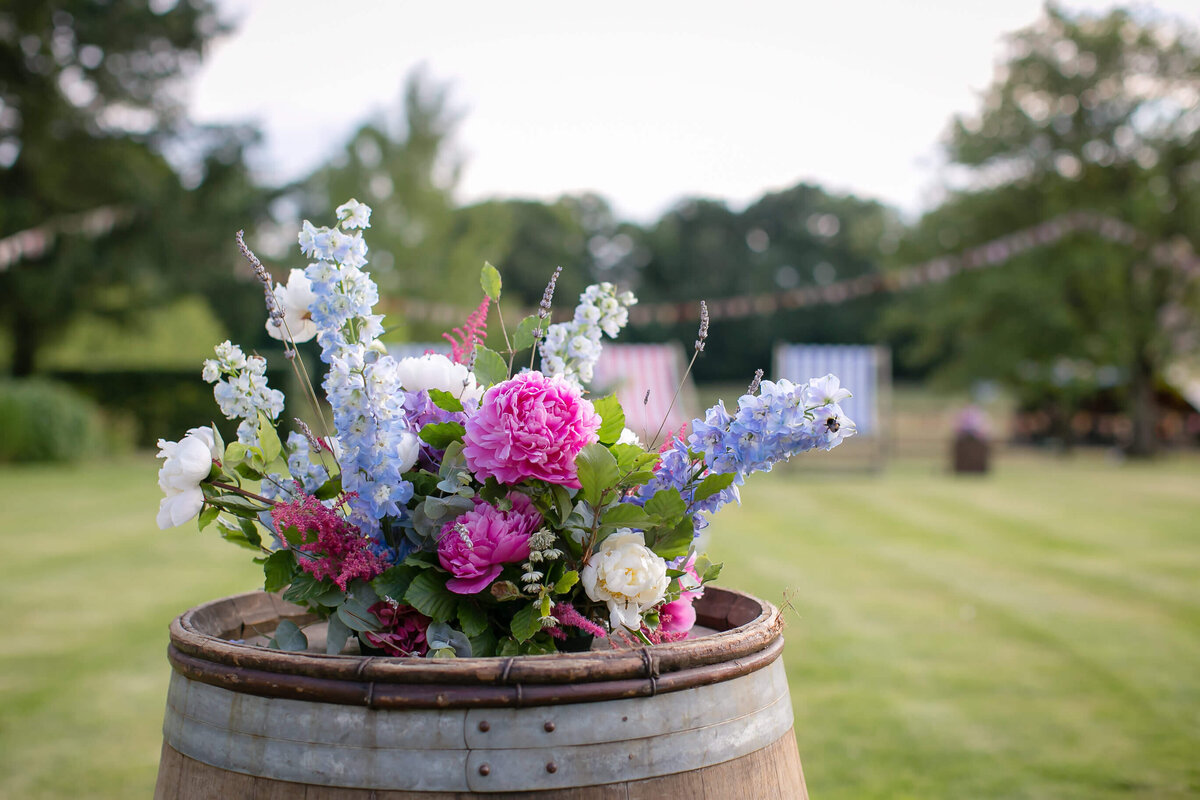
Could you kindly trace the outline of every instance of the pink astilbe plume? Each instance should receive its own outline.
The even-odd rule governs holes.
[[[559,602],[552,608],[552,614],[561,624],[573,627],[599,638],[606,638],[606,633],[604,628],[583,616],[574,606],[566,602]]]
[[[485,296],[477,309],[468,316],[464,326],[454,328],[452,333],[443,333],[442,337],[450,343],[452,350],[451,358],[454,362],[469,366],[475,347],[483,343],[487,332],[487,316],[491,298]]]
[[[385,570],[388,564],[370,549],[370,540],[362,536],[358,529],[311,495],[304,495],[299,499],[276,504],[270,512],[276,529],[281,533],[290,527],[300,531],[303,541],[297,548],[297,562],[301,569],[319,580],[332,579],[339,588],[345,591],[349,582],[357,577],[368,581]]]

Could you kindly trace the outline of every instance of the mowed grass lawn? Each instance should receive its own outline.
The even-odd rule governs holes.
[[[1066,460],[1010,455],[985,479],[956,479],[919,462],[895,465],[882,477],[786,469],[751,482],[741,507],[723,511],[710,530],[709,553],[727,565],[721,583],[790,605],[786,654],[801,754],[813,798],[1168,798],[1200,795],[1200,458],[1121,466],[1088,455]],[[0,470],[0,798],[148,797],[154,783],[168,670],[165,654],[169,618],[198,602],[258,586],[260,577],[246,552],[190,528],[158,533],[152,520],[157,501],[153,460],[142,457],[101,465]]]

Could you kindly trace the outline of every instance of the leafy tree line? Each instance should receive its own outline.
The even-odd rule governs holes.
[[[115,204],[133,210],[132,222],[98,241],[63,236],[50,251],[0,271],[0,322],[7,328],[13,374],[33,372],[38,351],[81,312],[125,319],[176,294],[205,294],[230,333],[250,346],[269,344],[258,321],[261,296],[234,251],[229,234],[242,226],[281,269],[296,263],[288,234],[300,217],[321,218],[350,195],[373,205],[372,269],[385,294],[459,304],[484,259],[503,267],[511,301],[535,305],[553,268],[562,265],[557,305],[567,308],[587,283],[607,279],[633,288],[645,302],[685,302],[787,290],[882,272],[983,242],[1071,210],[1094,210],[1127,220],[1151,240],[1196,247],[1200,169],[1200,49],[1195,30],[1119,10],[1101,16],[1069,14],[1051,5],[1034,25],[1009,37],[1008,53],[977,112],[953,120],[944,146],[957,181],[939,206],[909,226],[884,205],[804,184],[768,194],[740,211],[716,199],[686,198],[650,225],[620,221],[603,198],[592,193],[548,202],[498,199],[461,206],[454,199],[462,164],[453,146],[458,117],[448,88],[419,73],[410,78],[394,116],[367,120],[330,162],[294,185],[271,190],[253,184],[244,157],[257,134],[242,128],[198,129],[183,119],[171,93],[223,29],[212,2],[181,3],[160,14],[133,0],[114,0],[101,11],[87,0],[58,0],[0,9],[0,237],[95,206]],[[960,385],[983,377],[1019,386],[1067,361],[1093,369],[1116,367],[1138,422],[1134,450],[1153,448],[1154,389],[1169,364],[1196,348],[1197,281],[1148,257],[1146,251],[1078,236],[993,270],[967,274],[919,290],[733,320],[717,318],[697,374],[701,379],[744,380],[750,364],[768,364],[775,341],[890,343],[905,375],[935,375]],[[630,332],[632,338],[692,340],[694,322],[648,325]],[[413,319],[392,337],[433,340],[446,325]]]

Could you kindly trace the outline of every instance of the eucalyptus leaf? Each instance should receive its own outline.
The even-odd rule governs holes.
[[[326,653],[329,655],[335,655],[340,654],[345,647],[347,641],[352,633],[352,631],[336,613],[331,615],[328,622],[326,646]]]
[[[354,598],[350,598],[338,608],[336,615],[348,628],[357,632],[370,631],[376,631],[380,629],[379,620],[369,610],[369,606]]]
[[[307,649],[308,643],[306,636],[294,622],[285,619],[280,621],[272,638],[268,646],[281,650],[295,652]]]

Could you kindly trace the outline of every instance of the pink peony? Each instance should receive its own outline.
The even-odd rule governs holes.
[[[470,469],[481,482],[492,476],[504,484],[516,484],[525,479],[532,478],[573,488],[579,487],[574,459],[584,447],[597,441],[601,420],[590,402],[582,397],[580,390],[559,378],[547,378],[537,371],[524,373],[492,387],[483,397],[479,410],[466,421],[463,451]]]
[[[482,591],[494,581],[502,570],[502,564],[520,561],[529,557],[529,536],[542,524],[542,518],[527,496],[515,492],[508,495],[513,507],[508,511],[503,511],[477,498],[475,508],[443,526],[438,543],[438,555],[441,566],[456,576],[446,581],[447,589],[458,594],[472,594]]]
[[[665,633],[676,634],[687,634],[695,624],[697,616],[693,604],[695,599],[703,595],[703,588],[689,591],[682,591],[678,599],[662,606],[659,612],[660,623],[659,629]],[[700,578],[694,566],[695,556],[694,553],[681,568],[699,584]]]
[[[426,638],[426,631],[431,620],[408,605],[393,605],[385,601],[381,601],[369,607],[369,611],[379,619],[383,627],[379,632],[365,631],[365,637],[372,645],[381,649],[391,655],[400,656],[424,656],[429,650]]]

